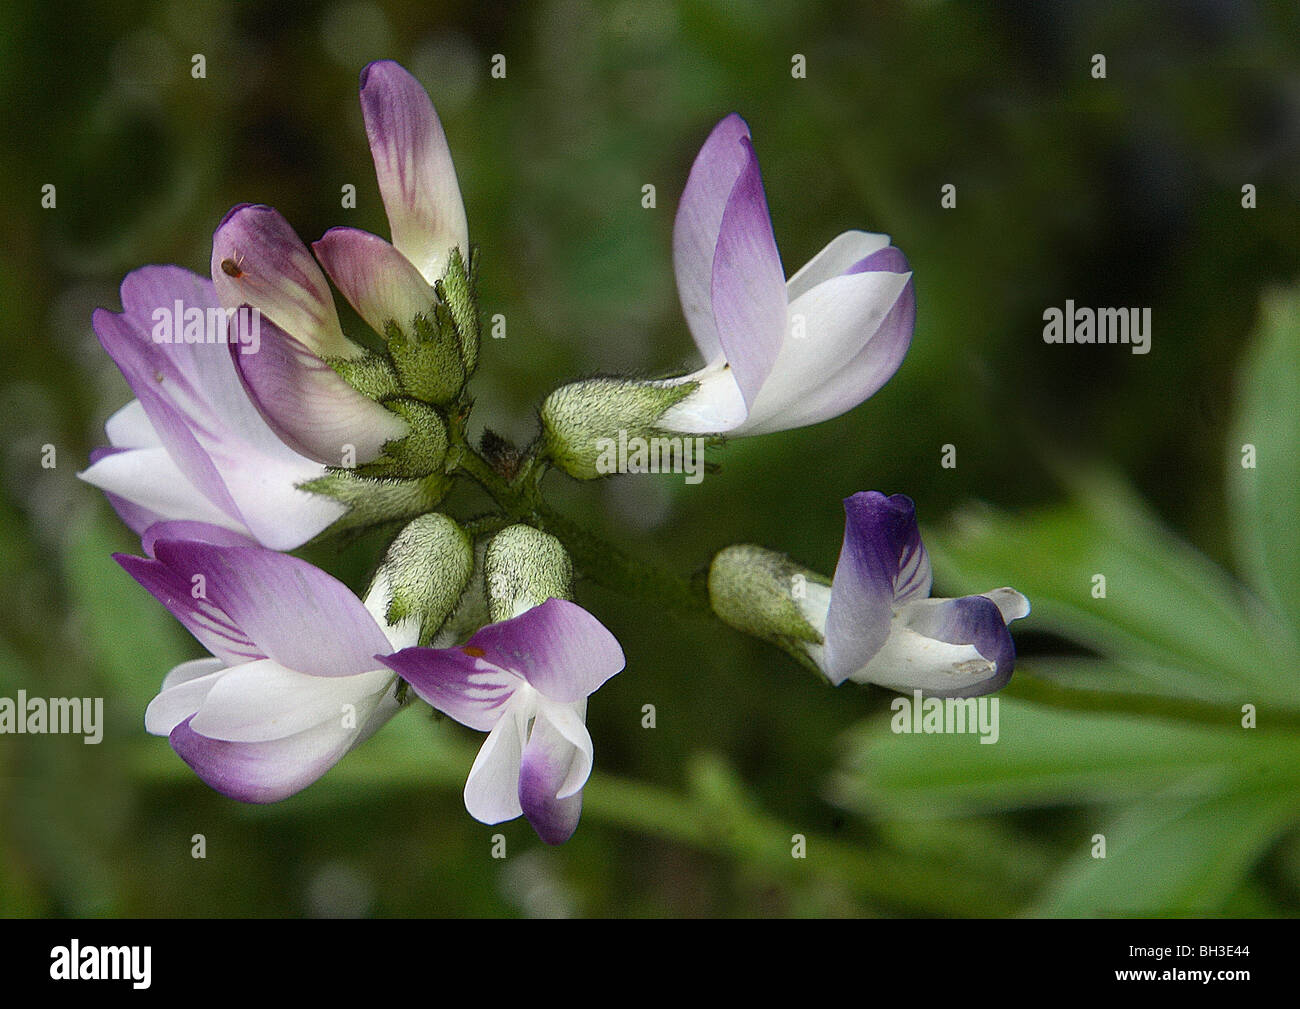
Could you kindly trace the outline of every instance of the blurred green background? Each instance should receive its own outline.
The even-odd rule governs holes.
[[[1285,289],[1300,277],[1300,13],[1294,3],[668,3],[140,2],[6,3],[0,11],[0,168],[7,211],[0,253],[0,414],[9,433],[0,446],[0,696],[104,696],[106,739],[0,736],[0,913],[7,915],[1295,915],[1300,909],[1299,533],[1300,309]],[[888,232],[912,262],[920,307],[914,343],[897,377],[852,414],[812,428],[728,444],[704,483],[630,476],[582,486],[550,475],[551,500],[636,553],[688,574],[728,542],[762,542],[829,574],[842,541],[841,497],[868,488],[913,497],[936,562],[936,595],[1013,585],[1030,595],[1035,614],[1014,627],[1022,658],[1002,706],[1001,742],[890,734],[887,691],[819,684],[781,653],[712,623],[671,618],[583,584],[578,597],[620,637],[630,662],[589,707],[598,763],[576,838],[548,850],[522,820],[492,829],[467,816],[459,793],[480,736],[412,709],[304,793],[274,807],[245,807],[210,792],[143,724],[143,710],[170,666],[203,651],[108,556],[138,548],[98,493],[75,478],[128,389],[89,327],[95,306],[117,307],[120,278],[145,262],[207,270],[212,229],[235,202],[274,204],[309,242],[339,223],[387,234],[356,99],[359,69],[381,57],[397,58],[426,84],[446,128],[482,267],[483,312],[507,317],[507,339],[485,341],[474,422],[527,441],[543,394],[576,375],[697,367],[673,290],[671,220],[692,159],[715,121],[736,110],[750,121],[787,274],[846,228]],[[1152,308],[1153,350],[1043,344],[1042,311],[1065,303]],[[380,542],[310,556],[357,587]],[[1259,445],[1259,470],[1240,468],[1242,443]],[[1241,703],[1258,704],[1259,728],[1239,727]],[[1090,597],[1092,573],[1108,574],[1109,599]],[[507,836],[508,859],[489,857],[494,833]],[[345,183],[358,187],[357,209],[340,208]],[[1106,55],[1107,78],[1091,77],[1092,54]],[[957,208],[940,208],[945,183],[957,186]],[[1091,858],[1096,833],[1108,836],[1107,859]],[[44,184],[57,186],[57,208],[41,209]],[[807,858],[791,858],[792,835],[806,836]],[[642,705],[655,704],[657,727],[642,729]],[[41,468],[42,445],[56,446],[57,467]],[[191,78],[194,53],[206,56],[206,79]],[[806,56],[807,78],[791,77],[793,54]],[[656,185],[657,207],[642,208],[642,185]],[[488,75],[499,52],[508,76]]]

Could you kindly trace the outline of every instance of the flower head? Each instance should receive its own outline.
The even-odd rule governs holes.
[[[625,666],[625,659],[616,639],[594,616],[568,600],[553,598],[515,617],[482,627],[462,646],[442,649],[410,648],[378,658],[402,677],[421,698],[464,725],[489,733],[470,771],[464,793],[467,811],[483,823],[494,824],[525,815],[540,837],[549,844],[560,844],[574,833],[581,813],[581,792],[593,766],[593,745],[585,724],[587,697]]]
[[[170,520],[205,522],[235,531],[273,549],[291,549],[309,540],[339,518],[344,509],[340,504],[296,488],[298,484],[323,476],[324,466],[287,445],[259,414],[241,384],[234,361],[260,353],[253,343],[213,343],[208,328],[214,318],[232,326],[220,305],[212,282],[176,266],[148,266],[129,273],[121,286],[122,313],[98,309],[92,318],[96,334],[137,397],[111,417],[105,426],[110,446],[96,451],[81,478],[102,489],[128,526],[140,535],[155,522]]]
[[[692,335],[706,363],[704,369],[672,382],[699,384],[695,391],[664,414],[659,423],[672,431],[759,434],[813,424],[845,413],[877,391],[896,372],[910,343],[915,316],[915,297],[908,262],[884,235],[853,231],[841,234],[787,281],[775,241],[759,167],[747,124],[735,113],[717,124],[695,160],[678,210],[674,231],[674,262],[680,299]]]
[[[394,695],[395,676],[374,656],[415,643],[419,621],[404,621],[390,627],[381,612],[372,612],[336,579],[297,558],[257,547],[229,531],[196,523],[163,523],[149,528],[143,541],[147,557],[114,555],[126,571],[165,605],[212,655],[173,668],[145,714],[149,732],[167,736],[173,749],[216,791],[241,801],[263,803],[286,798],[312,783],[399,710]],[[385,601],[373,601],[373,609],[381,611]]]
[[[1007,587],[960,598],[930,598],[932,577],[929,557],[921,541],[912,500],[901,494],[889,495],[864,491],[845,499],[846,525],[844,542],[830,589],[812,584],[804,607],[815,627],[824,627],[825,647],[819,662],[833,684],[849,679],[904,690],[921,689],[933,696],[973,696],[997,690],[1011,678],[1016,652],[1007,624],[1029,614],[1029,603],[1021,593]]]

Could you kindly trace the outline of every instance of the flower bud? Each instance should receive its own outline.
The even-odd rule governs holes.
[[[798,564],[784,554],[754,545],[742,544],[725,548],[713,557],[708,576],[708,590],[713,611],[722,621],[743,632],[777,644],[805,664],[809,664],[820,649],[822,634],[817,630],[815,614],[829,598],[829,582],[822,576]]]
[[[484,558],[484,580],[489,618],[493,623],[510,619],[552,598],[571,599],[573,570],[571,559],[560,541],[551,535],[518,523],[503,530],[490,540]]]
[[[690,395],[699,386],[693,382],[642,382],[610,378],[597,378],[565,385],[554,391],[543,402],[540,413],[545,451],[553,463],[577,479],[591,479],[608,474],[611,470],[600,463],[602,456],[608,458],[619,441],[665,437],[672,435],[658,426],[659,419],[672,407]]]
[[[427,513],[410,522],[392,543],[376,575],[370,596],[382,610],[382,617],[391,627],[410,621],[418,625],[420,645],[427,644],[444,624],[457,605],[473,573],[474,553],[471,539],[454,520],[441,513]]]

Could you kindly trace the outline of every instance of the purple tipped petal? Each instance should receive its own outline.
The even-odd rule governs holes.
[[[674,266],[679,296],[688,326],[707,365],[723,354],[715,323],[712,298],[713,266],[723,214],[736,183],[747,161],[747,154],[740,141],[751,136],[747,124],[737,114],[731,114],[716,125],[695,159],[676,214],[673,238]]]
[[[520,805],[524,814],[544,842],[553,845],[561,844],[572,836],[579,821],[582,803],[581,788],[590,774],[591,762],[589,736],[585,749],[575,745],[552,720],[552,708],[544,708],[536,716],[531,734],[522,754],[518,785]],[[576,786],[572,786],[572,779],[579,779]]]
[[[520,676],[491,664],[472,646],[441,649],[422,647],[407,648],[391,655],[376,655],[377,659],[408,682],[416,694],[436,709],[443,712],[462,724],[479,731],[490,731],[500,719],[507,703],[523,681]]]
[[[172,730],[168,740],[176,752],[213,790],[236,800],[252,803],[275,802],[294,794],[318,779],[346,753],[356,735],[355,730],[343,730],[335,723],[322,724],[299,734],[267,742],[241,743],[209,739],[192,730],[188,719]]]
[[[517,818],[522,812],[519,796],[519,783],[524,726],[514,712],[500,719],[483,744],[470,770],[464,792],[465,808],[475,819],[487,824],[494,824]]]
[[[406,422],[356,390],[302,343],[264,321],[259,353],[247,355],[237,351],[232,355],[248,393],[268,423],[288,445],[309,458],[331,465],[341,465],[347,445],[353,446],[358,464],[377,458],[384,443],[407,434]]]
[[[202,597],[196,597],[197,586],[190,575],[176,570],[159,561],[116,553],[113,558],[139,583],[156,598],[215,656],[228,665],[235,665],[264,657],[264,653],[219,606]]]
[[[551,599],[514,618],[483,627],[471,637],[464,649],[481,651],[486,661],[500,668],[515,671],[549,700],[565,703],[583,700],[624,667],[625,659],[617,640],[597,619],[581,607],[567,600]]]
[[[844,271],[846,275],[869,272],[889,272],[901,274],[910,272],[910,266],[906,258],[900,250],[892,246],[888,246],[877,250],[859,260]]]
[[[315,253],[335,284],[370,327],[382,335],[387,322],[396,321],[409,335],[412,331],[411,322],[417,312],[432,316],[431,310],[437,299],[432,287],[408,260],[391,245],[375,235],[352,228],[333,228],[312,246]]]
[[[223,546],[256,547],[260,545],[241,533],[222,527],[203,522],[182,520],[169,520],[152,523],[142,534],[142,548],[149,557],[154,557],[154,544],[160,540],[192,540]]]
[[[343,583],[299,558],[259,548],[227,547],[189,541],[159,540],[153,545],[158,559],[188,591],[194,575],[203,574],[205,594],[263,655],[290,669],[317,676],[347,676],[380,668],[373,655],[388,651],[387,639],[359,599]]]
[[[842,274],[817,286],[788,306],[791,327],[770,375],[753,404],[748,418],[735,433],[748,435],[773,432],[821,422],[847,412],[875,393],[898,369],[910,344],[915,317],[915,293],[910,275],[885,270]],[[892,260],[897,251],[890,249],[877,254]]]
[[[907,624],[910,629],[928,638],[956,645],[971,645],[994,666],[983,679],[946,690],[930,690],[930,694],[952,696],[974,696],[997,690],[1009,681],[1014,667],[1015,649],[1011,635],[996,603],[982,594],[954,599],[933,600],[931,605],[916,605],[907,612]]]
[[[392,243],[416,268],[430,285],[442,278],[450,250],[457,245],[468,256],[468,231],[464,208],[446,138],[430,98],[416,78],[393,61],[377,61],[362,71],[360,100],[379,186],[392,234]]]
[[[825,656],[827,677],[836,685],[867,664],[889,637],[894,604],[928,595],[931,579],[931,567],[916,524],[914,504],[901,493],[890,497],[874,491],[858,493],[845,500],[846,522],[845,537],[833,580],[825,636]]]
[[[854,230],[842,233],[835,238],[793,275],[787,280],[787,298],[792,303],[799,297],[819,284],[850,271],[851,267],[890,245],[890,236]]]
[[[711,273],[712,281],[711,294],[714,317],[720,343],[746,402],[752,405],[758,392],[772,371],[787,331],[787,303],[784,274],[774,237],[757,159],[748,137],[739,141],[747,159],[724,209]]]
[[[356,356],[362,351],[343,336],[330,290],[318,265],[287,221],[270,206],[240,205],[229,211],[214,234],[211,266],[213,281],[222,304],[229,309],[247,304],[320,356]]]

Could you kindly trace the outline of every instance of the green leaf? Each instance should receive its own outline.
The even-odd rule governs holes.
[[[844,757],[829,784],[831,801],[854,812],[914,816],[936,816],[1029,806],[1068,805],[1122,801],[1156,794],[1213,795],[1246,783],[1257,789],[1300,789],[1300,737],[1293,733],[1240,728],[1240,714],[1226,708],[1224,728],[1186,724],[1157,718],[1058,710],[1000,698],[997,742],[985,745],[976,734],[894,734],[887,719],[864,722],[847,737]]]
[[[1030,598],[1033,613],[1017,628],[1039,627],[1053,631],[1109,656],[1143,664],[1168,693],[1197,697],[1197,682],[1208,678],[1216,684],[1210,695],[1291,704],[1300,693],[1300,663],[1289,657],[1275,623],[1242,603],[1240,585],[1201,554],[1171,533],[1125,485],[1103,475],[1091,474],[1075,478],[1073,502],[1026,517],[974,509],[959,514],[945,531],[926,531],[926,542],[942,585],[962,591],[982,591],[1008,583]],[[1105,598],[1094,598],[1094,575],[1105,575]]]
[[[1244,791],[1190,801],[1176,798],[1130,807],[1096,830],[1106,838],[1106,858],[1092,858],[1090,838],[1082,838],[1074,856],[1040,895],[1031,913],[1046,916],[1088,917],[1103,916],[1184,916],[1220,913],[1254,863],[1300,812],[1300,795],[1280,796],[1274,791]]]
[[[1291,627],[1294,638],[1300,638],[1300,289],[1274,293],[1262,304],[1261,321],[1239,375],[1238,398],[1241,405],[1228,448],[1228,485],[1231,517],[1238,557],[1244,577]],[[1249,446],[1253,446],[1254,468],[1244,467]]]

